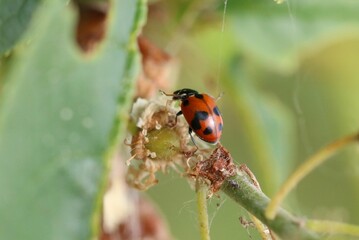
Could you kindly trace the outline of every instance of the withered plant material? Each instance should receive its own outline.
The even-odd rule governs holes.
[[[148,99],[156,95],[159,90],[168,90],[173,84],[177,78],[178,64],[176,60],[162,49],[158,47],[151,42],[143,36],[138,36],[138,44],[141,55],[142,61],[142,70],[137,80],[137,86],[136,97],[139,97]]]
[[[101,4],[87,3],[76,1],[76,5],[78,9],[78,22],[76,30],[76,39],[78,44],[82,50],[86,53],[90,52],[95,49],[104,37],[106,32],[106,22],[108,9],[109,7],[107,2],[101,2]]]
[[[204,160],[197,162],[193,172],[189,174],[196,178],[201,178],[207,182],[209,182],[209,189],[211,194],[218,192],[220,190],[221,186],[226,179],[235,175],[236,175],[237,168],[233,161],[229,151],[219,144],[208,158]]]

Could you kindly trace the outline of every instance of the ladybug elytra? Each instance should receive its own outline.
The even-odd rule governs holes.
[[[208,95],[203,93],[201,94],[194,90],[186,88],[175,91],[173,94],[168,94],[164,93],[165,95],[173,97],[173,100],[181,100],[181,110],[176,115],[176,122],[178,116],[183,115],[189,125],[189,133],[194,144],[194,142],[191,132],[194,132],[198,137],[204,141],[212,144],[216,144],[219,140],[221,136],[222,132],[223,124],[223,120],[214,98]]]

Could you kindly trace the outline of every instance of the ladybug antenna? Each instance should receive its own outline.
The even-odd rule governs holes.
[[[158,91],[166,96],[172,96],[173,98],[173,100],[177,100],[181,99],[181,96],[175,92],[171,94],[169,93],[167,93],[161,90]]]
[[[224,94],[223,90],[217,97],[215,100],[217,101],[222,98],[222,97]]]
[[[169,94],[163,91],[164,90],[159,90],[160,93],[165,95],[168,96],[173,96],[173,94]]]

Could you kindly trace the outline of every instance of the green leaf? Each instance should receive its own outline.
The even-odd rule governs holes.
[[[38,5],[39,0],[1,0],[0,3],[0,56],[4,53],[12,48],[16,43],[25,31],[28,26],[31,19],[33,13]]]
[[[354,37],[359,38],[359,20],[358,15],[359,1],[353,0],[332,0],[328,1],[322,0],[318,1],[304,0],[290,0],[286,1],[282,4],[277,4],[273,1],[261,0],[263,1],[235,1],[228,10],[232,11],[229,20],[229,24],[234,26],[233,30],[236,34],[241,48],[249,55],[253,56],[262,64],[269,68],[282,72],[292,72],[297,68],[300,62],[300,57],[306,54],[312,54],[334,42],[343,40]]]
[[[43,3],[36,13],[36,19],[32,23],[27,36],[34,36],[26,48],[18,49],[10,63],[10,68],[3,80],[7,83],[3,86],[0,103],[0,234],[2,239],[89,239],[91,235],[91,221],[97,228],[99,219],[92,220],[99,210],[98,199],[105,176],[105,164],[123,134],[132,93],[132,87],[139,62],[135,39],[139,27],[143,19],[143,2],[130,0],[112,1],[108,18],[108,27],[105,39],[92,56],[84,56],[75,43],[74,30],[76,23],[75,8],[62,0]]]

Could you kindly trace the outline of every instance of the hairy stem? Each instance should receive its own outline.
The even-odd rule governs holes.
[[[203,183],[199,180],[197,180],[196,185],[197,202],[199,219],[200,229],[201,240],[210,240],[209,229],[208,215],[207,206],[207,191],[208,189],[207,185]]]
[[[227,195],[246,209],[250,213],[261,221],[271,229],[280,237],[283,239],[299,240],[300,239],[310,240],[319,239],[319,237],[312,231],[306,228],[306,223],[304,219],[300,219],[292,215],[285,210],[280,208],[276,217],[272,220],[265,218],[265,210],[270,201],[270,199],[262,192],[254,186],[252,182],[248,178],[246,173],[240,170],[239,170],[236,176],[226,179],[222,186],[221,190]]]

